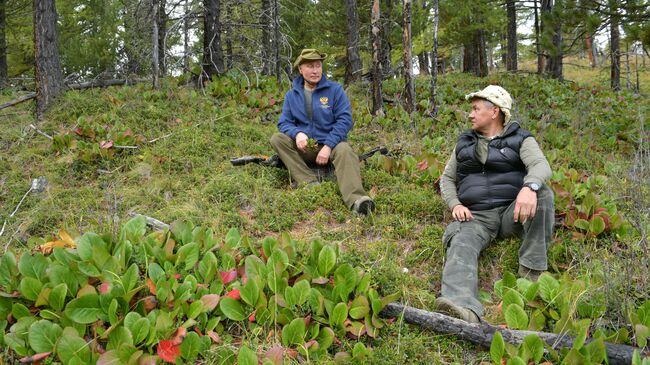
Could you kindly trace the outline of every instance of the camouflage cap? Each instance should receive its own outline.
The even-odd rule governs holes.
[[[503,88],[499,86],[495,85],[490,85],[480,91],[468,94],[465,97],[466,100],[471,100],[477,98],[484,99],[491,102],[495,105],[501,109],[505,116],[505,124],[509,121],[511,117],[511,111],[513,102],[512,98],[508,92]]]
[[[303,49],[300,54],[295,61],[293,65],[294,69],[298,69],[299,65],[304,64],[302,63],[318,60],[324,60],[327,56],[327,54],[319,52],[317,49]]]

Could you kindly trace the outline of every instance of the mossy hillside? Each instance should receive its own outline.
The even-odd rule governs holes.
[[[370,271],[382,290],[388,293],[399,290],[410,305],[429,309],[439,289],[443,252],[440,241],[449,214],[436,190],[434,177],[424,179],[418,170],[400,172],[384,170],[381,157],[373,157],[361,168],[365,186],[378,204],[377,215],[367,218],[353,216],[343,204],[332,181],[313,187],[291,189],[286,171],[253,165],[232,167],[228,158],[245,155],[272,153],[268,140],[274,131],[283,92],[267,83],[245,95],[246,87],[220,91],[231,79],[211,83],[205,96],[199,91],[177,86],[169,79],[161,90],[153,91],[147,85],[69,92],[58,101],[38,128],[51,135],[70,132],[81,123],[110,124],[114,130],[130,130],[148,140],[170,135],[155,142],[139,144],[139,148],[118,150],[112,158],[81,162],[75,149],[54,151],[49,140],[30,129],[29,105],[22,105],[6,113],[20,113],[2,117],[12,121],[0,132],[2,149],[0,191],[1,218],[9,220],[3,238],[12,247],[29,247],[30,236],[52,236],[62,227],[77,234],[89,231],[114,234],[131,212],[145,214],[167,222],[182,219],[213,228],[222,235],[232,226],[257,238],[288,231],[294,237],[307,239],[318,237],[340,244],[345,259]],[[418,111],[409,118],[398,105],[399,81],[388,81],[385,85],[386,97],[396,102],[386,105],[386,116],[372,120],[368,114],[367,84],[349,87],[356,125],[349,138],[358,153],[379,145],[386,145],[400,158],[430,153],[442,167],[453,147],[456,135],[467,126],[463,118],[469,109],[463,94],[496,81],[510,91],[516,99],[516,117],[536,134],[555,171],[572,168],[608,178],[593,191],[616,198],[623,195],[630,161],[648,105],[643,97],[627,93],[617,94],[603,88],[559,83],[530,76],[495,75],[483,80],[453,73],[441,77],[439,95],[441,110],[435,121],[426,116],[429,80],[417,79]],[[625,246],[633,252],[641,251],[633,237],[573,238],[573,232],[560,229],[551,252],[552,271],[619,276],[609,282],[607,302],[614,316],[620,307],[619,293],[630,299],[641,299],[644,285],[638,280],[632,290],[625,283],[625,257],[612,247]],[[435,334],[395,322],[380,340],[368,342],[375,350],[373,357],[387,363],[457,361],[486,357]],[[516,270],[517,241],[498,241],[482,255],[481,287],[490,312],[496,304],[491,288],[504,270]],[[43,175],[51,181],[47,192],[28,196],[14,218],[8,217],[28,187],[31,179]]]

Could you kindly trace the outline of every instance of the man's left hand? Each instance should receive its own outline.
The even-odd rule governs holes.
[[[329,162],[329,158],[331,153],[331,148],[326,145],[321,148],[316,158],[316,163],[319,165],[325,165]]]
[[[528,220],[530,220],[535,216],[537,205],[537,193],[532,190],[528,187],[523,187],[519,193],[516,199],[515,207],[514,212],[514,221],[524,223]]]

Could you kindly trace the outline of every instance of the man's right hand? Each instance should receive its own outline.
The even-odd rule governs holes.
[[[471,220],[474,218],[471,212],[468,208],[461,204],[455,205],[452,211],[452,215],[454,219],[462,222]]]
[[[308,137],[305,133],[301,132],[299,132],[296,136],[296,140],[295,140],[297,148],[302,152],[306,152],[307,147],[308,143]]]

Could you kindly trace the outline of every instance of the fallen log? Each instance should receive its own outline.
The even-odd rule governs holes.
[[[575,338],[564,334],[506,329],[494,326],[484,322],[477,324],[472,324],[440,313],[430,312],[396,303],[389,303],[381,312],[381,316],[392,318],[402,315],[405,322],[445,334],[454,335],[461,339],[478,344],[486,348],[490,347],[494,333],[498,330],[502,334],[504,341],[517,345],[521,344],[527,335],[535,334],[554,349],[571,348]],[[605,342],[610,365],[623,364],[631,364],[634,350],[638,350],[642,357],[647,357],[649,354],[636,347]],[[585,344],[593,341],[593,339],[587,339]]]
[[[103,87],[123,85],[129,83],[134,83],[138,82],[149,81],[140,79],[132,81],[127,80],[123,79],[113,79],[109,80],[97,80],[86,82],[70,84],[66,85],[68,89],[75,90],[97,87]],[[36,98],[36,92],[32,92],[13,100],[6,103],[0,105],[0,110],[7,108],[32,99]]]

